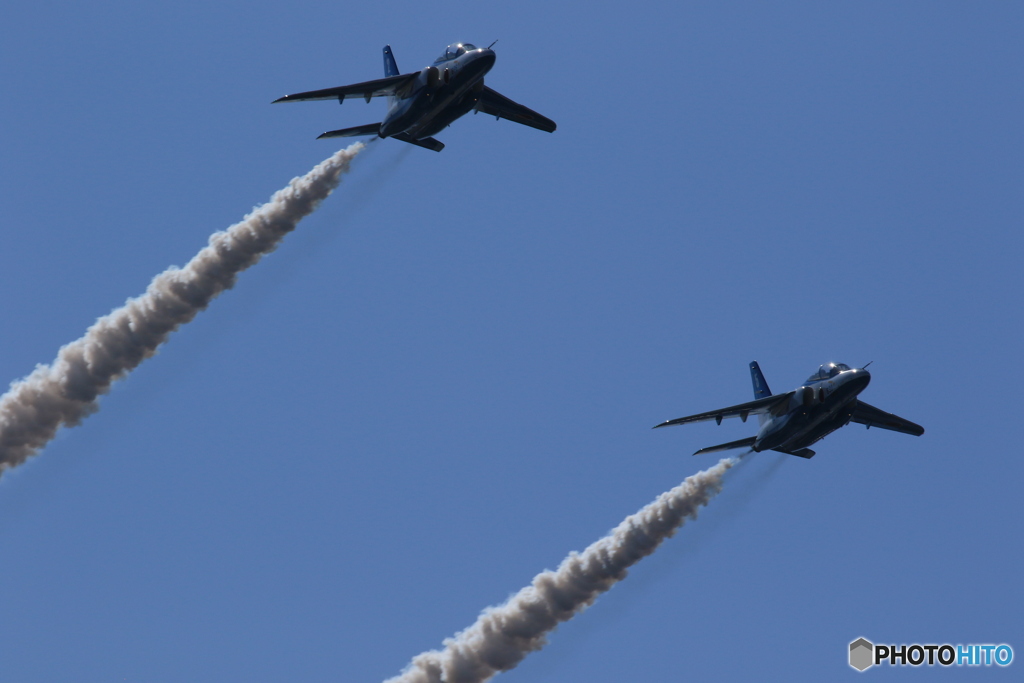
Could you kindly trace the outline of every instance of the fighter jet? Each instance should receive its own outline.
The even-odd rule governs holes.
[[[491,48],[479,48],[469,43],[457,43],[448,46],[445,51],[433,64],[415,72],[400,74],[390,46],[383,47],[385,78],[344,86],[294,94],[279,98],[276,102],[319,100],[337,100],[342,104],[346,99],[363,98],[368,103],[373,97],[384,96],[388,97],[388,112],[382,122],[325,132],[319,138],[375,135],[384,138],[390,137],[439,152],[444,148],[444,144],[432,137],[469,111],[481,112],[548,132],[555,132],[556,124],[551,120],[485,86],[484,77],[493,67],[496,57]]]
[[[658,424],[654,428],[712,420],[720,424],[724,418],[740,417],[745,423],[749,415],[757,415],[761,426],[757,435],[740,440],[700,449],[694,455],[710,452],[749,447],[754,452],[771,450],[810,459],[816,452],[807,448],[834,431],[852,422],[918,436],[925,432],[919,425],[874,407],[856,398],[870,383],[870,375],[865,367],[852,369],[844,364],[828,363],[823,365],[798,388],[785,394],[773,396],[756,361],[750,364],[755,400],[726,408],[671,420]]]

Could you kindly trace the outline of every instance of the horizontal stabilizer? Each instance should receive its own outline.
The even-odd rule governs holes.
[[[428,137],[419,139],[414,138],[406,133],[400,133],[390,136],[396,139],[437,152],[442,151],[446,145],[432,137]]]
[[[354,127],[325,132],[316,139],[336,137],[349,137],[371,135],[378,135],[381,123],[372,123]]]
[[[805,448],[793,451],[789,451],[777,448],[772,450],[783,453],[807,459],[809,459],[815,455],[815,451]]]
[[[756,440],[756,436],[755,436],[710,447],[703,448],[694,453],[693,455],[697,455],[706,453],[754,446],[753,445]]]

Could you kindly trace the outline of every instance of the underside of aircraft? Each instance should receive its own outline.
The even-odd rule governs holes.
[[[341,103],[348,99],[363,99],[368,103],[373,97],[388,97],[389,109],[383,121],[329,131],[322,134],[317,138],[372,136],[390,137],[434,151],[441,151],[445,146],[433,136],[470,111],[480,112],[547,132],[554,132],[557,126],[552,120],[512,100],[484,85],[484,76],[492,67],[496,58],[491,48],[479,48],[467,42],[450,45],[432,65],[415,72],[400,74],[390,46],[384,48],[384,78],[350,85],[298,93],[280,98],[275,102],[335,100]]]
[[[720,425],[723,419],[739,417],[744,423],[750,415],[757,415],[761,426],[757,435],[701,449],[693,455],[747,447],[753,451],[772,450],[810,459],[816,452],[807,448],[834,431],[852,422],[917,436],[924,434],[923,426],[877,408],[857,398],[871,380],[867,368],[852,368],[843,364],[830,363],[823,365],[798,388],[783,394],[772,394],[756,361],[750,364],[755,401],[666,421],[654,428],[714,420]]]

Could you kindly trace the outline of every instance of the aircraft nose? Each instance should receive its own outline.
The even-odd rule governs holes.
[[[474,60],[475,62],[479,62],[488,69],[496,62],[496,54],[491,48],[479,48],[476,52]]]
[[[495,53],[490,48],[481,48],[469,52],[460,59],[463,59],[463,78],[474,80],[486,74],[492,67],[496,59]]]
[[[863,368],[851,370],[853,374],[850,381],[853,386],[859,390],[862,390],[867,387],[870,382],[871,377],[869,371]]]

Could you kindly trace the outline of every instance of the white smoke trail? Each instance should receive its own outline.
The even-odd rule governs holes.
[[[73,426],[98,409],[97,397],[107,392],[114,380],[121,378],[154,353],[176,328],[190,321],[218,295],[235,284],[237,275],[270,252],[339,185],[341,175],[349,170],[352,159],[365,147],[357,142],[315,166],[306,176],[293,179],[289,185],[226,231],[214,233],[206,246],[183,268],[172,267],[155,277],[144,294],[96,321],[81,338],[62,347],[52,365],[39,365],[28,377],[12,383],[9,391],[0,398],[0,473],[23,462],[53,439],[60,425]]]
[[[593,603],[598,596],[626,577],[628,568],[653,552],[689,518],[695,518],[699,507],[705,504],[720,490],[724,473],[738,463],[737,459],[727,458],[710,468],[689,477],[681,484],[627,518],[607,536],[594,543],[581,553],[572,552],[555,571],[544,571],[503,605],[486,609],[471,627],[444,641],[444,649],[425,652],[415,657],[401,675],[390,679],[385,683],[482,683],[500,672],[512,669],[529,653],[541,649],[546,643],[546,637],[559,623],[567,621]]]

